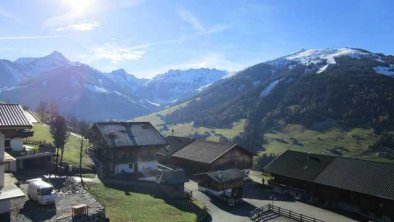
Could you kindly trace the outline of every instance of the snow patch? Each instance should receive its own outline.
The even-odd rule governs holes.
[[[153,102],[145,99],[145,103],[146,102],[154,106],[155,106],[159,107],[160,105],[161,104],[155,103]]]
[[[382,66],[378,66],[373,68],[376,73],[385,75],[390,76],[394,76],[394,69],[392,69],[389,67]]]
[[[89,84],[85,84],[85,88],[86,88],[91,91],[99,93],[103,93],[108,94],[110,93],[110,91],[104,88],[94,85]]]
[[[201,92],[202,91],[211,85],[212,85],[212,83],[208,83],[208,84],[202,86],[196,89],[197,92]]]
[[[277,79],[279,80],[276,80],[272,82],[259,93],[260,97],[264,97],[270,94],[271,92],[282,79]]]
[[[317,73],[318,74],[323,72],[328,68],[329,64],[327,64],[325,65],[318,70]]]

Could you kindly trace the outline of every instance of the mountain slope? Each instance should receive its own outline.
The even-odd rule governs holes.
[[[189,135],[197,134],[195,129],[203,127],[209,129],[199,136],[208,137],[219,133],[210,129],[233,129],[233,124],[246,119],[244,129],[234,138],[230,138],[250,149],[256,151],[266,149],[275,154],[271,146],[278,138],[272,135],[286,132],[286,126],[299,125],[304,128],[323,135],[331,130],[345,134],[359,128],[369,129],[360,138],[368,138],[369,133],[375,135],[356,152],[340,152],[344,155],[362,155],[373,156],[377,152],[372,152],[369,146],[378,141],[386,134],[392,132],[394,117],[394,78],[389,74],[394,63],[393,56],[372,53],[361,49],[342,48],[340,49],[304,50],[270,61],[253,66],[241,71],[234,76],[217,82],[186,102],[183,106],[166,113],[165,111],[147,116],[158,118],[163,122],[161,127],[163,131],[190,124],[195,128],[190,128]],[[337,151],[328,150],[317,147],[308,147],[293,145],[298,138],[283,143],[293,144],[292,148],[310,151],[332,153]],[[315,139],[317,144],[329,144],[333,147],[342,145],[334,139],[329,143]],[[358,140],[355,136],[350,144],[361,143],[362,139]],[[394,151],[385,151],[390,156],[394,156]],[[293,134],[303,137],[303,131]],[[221,134],[219,138],[224,140],[225,135]],[[349,150],[353,150],[354,146],[350,145]],[[380,72],[383,66],[385,73]]]
[[[200,68],[202,69],[176,70],[171,70],[163,74],[158,75],[144,84],[140,87],[138,89],[136,93],[141,97],[145,98],[153,103],[164,105],[175,103],[189,98],[193,96],[215,82],[227,75],[226,71],[214,69]]]
[[[58,105],[62,113],[69,116],[75,116],[81,119],[92,121],[101,121],[111,119],[127,119],[132,117],[149,113],[153,111],[157,111],[157,107],[133,95],[128,88],[118,84],[102,73],[86,65],[78,63],[68,63],[58,55],[53,53],[49,56],[55,55],[54,62],[49,62],[47,57],[43,59],[26,59],[18,60],[19,65],[26,65],[39,64],[37,68],[31,70],[40,70],[44,72],[37,72],[35,76],[21,80],[11,86],[0,88],[0,98],[10,101],[23,104],[33,108],[41,101],[51,102],[55,101]]]

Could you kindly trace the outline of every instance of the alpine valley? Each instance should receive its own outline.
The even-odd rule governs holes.
[[[348,48],[313,49],[303,50],[269,61],[254,65],[236,73],[232,77],[220,79],[193,97],[167,109],[136,119],[151,121],[167,135],[194,136],[220,141],[235,141],[260,154],[257,160],[262,165],[286,149],[302,150],[306,152],[323,153],[386,161],[394,161],[393,139],[394,130],[394,56],[370,52],[362,49]]]

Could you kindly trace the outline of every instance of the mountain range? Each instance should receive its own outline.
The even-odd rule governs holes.
[[[173,132],[186,136],[196,136],[216,140],[233,140],[256,152],[264,150],[276,153],[286,148],[293,148],[305,151],[351,154],[361,156],[369,155],[376,156],[370,152],[371,147],[386,147],[378,153],[385,153],[394,158],[394,130],[394,56],[370,52],[366,50],[353,48],[331,48],[327,49],[304,49],[288,55],[252,66],[238,72],[231,77],[217,81],[190,99],[178,105],[153,114],[138,118],[138,120],[150,120],[167,135]],[[345,147],[351,147],[348,152]]]
[[[166,73],[161,74],[152,79],[140,79],[122,69],[116,70],[110,73],[101,72],[85,64],[70,61],[59,52],[55,51],[47,56],[36,58],[20,58],[14,61],[0,60],[0,73],[2,80],[0,84],[0,99],[14,103],[20,103],[29,107],[35,109],[41,101],[49,103],[55,101],[64,115],[71,116],[90,121],[101,121],[113,119],[127,119],[157,111],[168,105],[191,97],[198,93],[206,86],[227,75],[226,71],[211,69],[171,70]]]

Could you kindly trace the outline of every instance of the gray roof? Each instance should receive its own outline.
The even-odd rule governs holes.
[[[164,137],[153,127],[151,123],[147,122],[98,122],[100,123],[95,123],[93,127],[96,127],[99,131],[101,135],[110,147],[124,147],[137,146],[160,145],[165,145],[166,141]]]
[[[268,164],[264,169],[266,171],[272,174],[284,175],[295,179],[304,180],[310,182],[314,180],[335,158],[334,156],[328,156],[308,153],[288,150],[282,154]]]
[[[177,169],[173,170],[168,170],[162,171],[157,182],[160,184],[170,184],[168,185],[181,184],[187,182],[188,180],[185,173],[183,169]]]
[[[224,170],[220,171],[213,171],[200,174],[198,175],[202,175],[204,174],[211,178],[213,180],[218,183],[227,183],[232,182],[238,180],[243,180],[244,177],[247,176],[238,169],[235,168],[233,169]]]
[[[0,104],[0,128],[15,127],[30,128],[33,126],[32,125],[26,116],[24,111],[21,105],[17,104]]]
[[[302,180],[331,187],[388,199],[394,200],[394,164],[377,162],[350,158],[330,156],[317,154],[311,154],[295,151],[287,150],[263,169],[269,173]]]
[[[163,153],[169,155],[171,155],[185,146],[193,142],[195,139],[187,137],[169,136],[166,137],[167,145],[163,150]]]
[[[221,156],[234,147],[238,145],[236,144],[220,143],[208,141],[198,140],[196,140],[191,143],[185,146],[181,149],[176,152],[172,155],[174,157],[191,160],[193,161],[205,163],[210,163],[214,161]]]
[[[316,183],[338,188],[348,190],[373,196],[382,197],[388,199],[394,200],[394,164],[384,163],[362,160],[348,158],[338,157],[313,181]]]

